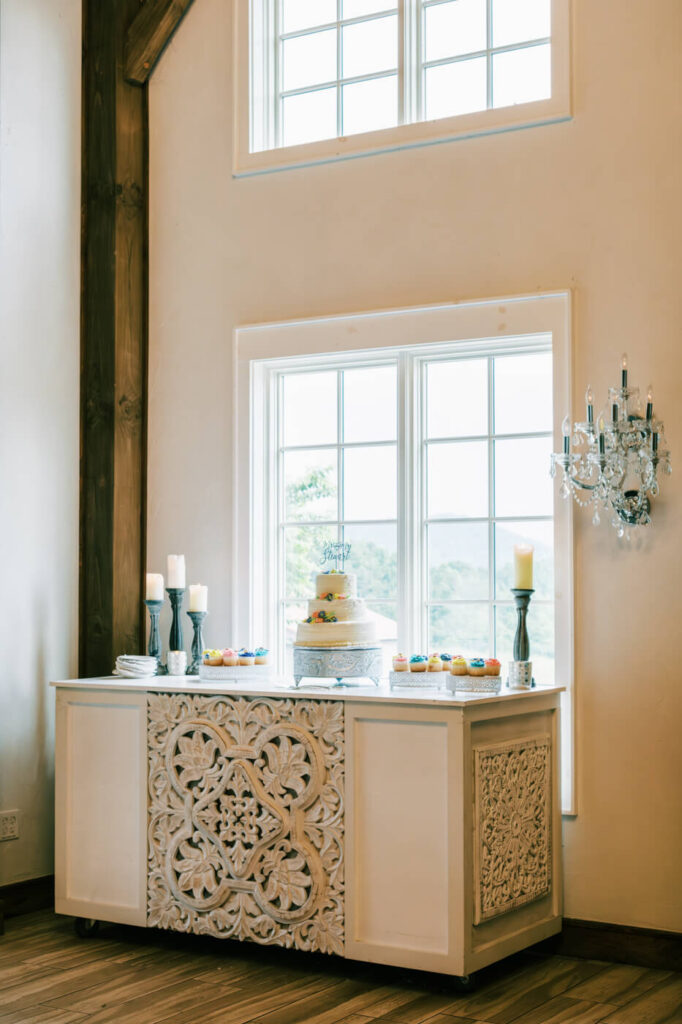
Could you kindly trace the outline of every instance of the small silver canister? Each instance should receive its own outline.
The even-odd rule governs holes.
[[[507,685],[510,690],[526,690],[532,688],[533,681],[531,661],[510,661],[508,664],[508,678]]]

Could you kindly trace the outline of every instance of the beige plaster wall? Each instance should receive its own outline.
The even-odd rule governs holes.
[[[53,695],[47,681],[77,673],[77,640],[79,443],[80,63],[81,0],[2,0],[0,7],[0,338],[2,349],[0,376],[0,651],[3,669],[0,681],[0,810],[20,810],[20,840],[0,844],[0,885],[51,873],[53,854]]]
[[[682,131],[682,4],[677,0],[575,0],[573,16],[574,119],[568,123],[242,180],[231,179],[231,3],[205,0],[193,6],[151,81],[151,311],[149,509],[149,569],[163,569],[167,551],[185,550],[189,576],[211,588],[207,643],[229,638],[231,551],[231,334],[240,323],[574,288],[574,413],[579,413],[588,380],[600,395],[615,380],[619,356],[627,348],[637,384],[655,383],[657,406],[665,416],[677,471],[665,482],[648,535],[626,551],[606,524],[598,529],[576,514],[576,678],[578,689],[578,817],[565,822],[565,913],[572,917],[682,931],[682,800],[682,687],[679,668],[682,470],[682,416],[678,399],[682,377],[680,260]]]

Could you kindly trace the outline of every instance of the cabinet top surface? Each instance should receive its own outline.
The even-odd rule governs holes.
[[[566,687],[558,686],[545,686],[523,691],[511,691],[503,687],[499,694],[473,693],[453,693],[444,689],[412,688],[390,689],[387,683],[380,686],[364,685],[301,684],[297,689],[286,677],[273,677],[256,681],[236,679],[208,682],[196,676],[165,676],[140,679],[122,679],[114,676],[53,681],[50,686],[95,691],[101,690],[131,692],[153,692],[262,697],[310,698],[410,705],[447,706],[456,708],[513,701],[532,701],[550,694],[559,695]]]

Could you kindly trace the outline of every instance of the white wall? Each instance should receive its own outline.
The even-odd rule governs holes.
[[[606,524],[596,530],[579,511],[576,516],[576,673],[578,688],[579,816],[565,822],[565,887],[567,916],[682,931],[682,806],[680,802],[682,695],[679,666],[682,463],[680,238],[682,234],[679,171],[682,159],[681,5],[678,0],[574,0],[574,119],[569,123],[236,181],[231,178],[231,3],[203,0],[192,7],[151,82],[151,315],[149,505],[149,569],[163,570],[167,551],[185,550],[190,578],[211,588],[206,643],[223,644],[230,638],[231,478],[232,329],[242,323],[574,288],[574,414],[581,413],[583,390],[589,381],[600,395],[615,381],[620,353],[628,349],[635,383],[655,385],[657,407],[665,417],[677,471],[663,485],[652,528],[641,543],[626,551]]]
[[[20,809],[20,840],[0,844],[0,885],[51,873],[53,852],[53,695],[47,681],[76,672],[78,558],[79,388],[80,97],[81,0],[1,0],[0,13],[0,333],[2,352],[0,379],[0,643],[0,809]]]

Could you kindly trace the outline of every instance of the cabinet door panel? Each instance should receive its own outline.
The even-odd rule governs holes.
[[[446,718],[420,708],[382,709],[356,705],[347,719],[348,767],[347,813],[351,816],[347,912],[347,953],[356,958],[435,970],[452,969],[455,939],[453,908],[456,902],[454,879],[456,853],[453,847],[453,805],[457,804],[458,780],[453,768],[454,758],[452,724]]]
[[[56,768],[56,832],[55,895],[57,912],[143,926],[146,916],[146,694],[132,694],[59,691],[57,701]]]

